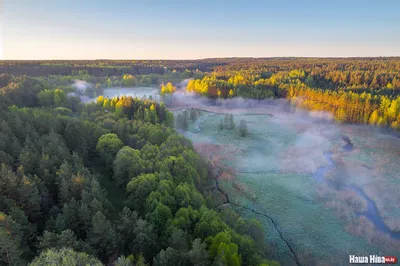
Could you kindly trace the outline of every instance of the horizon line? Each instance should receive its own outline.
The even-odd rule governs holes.
[[[143,59],[134,58],[116,59],[108,58],[110,59],[105,58],[101,59],[100,58],[96,59],[0,59],[0,62],[7,61],[195,61],[217,59],[359,59],[392,58],[399,58],[400,60],[400,55],[392,55],[388,56],[316,56],[282,56],[260,57],[248,57],[242,56],[234,57],[236,56],[230,57],[212,57],[198,58],[176,59],[165,59],[161,58],[155,59]]]

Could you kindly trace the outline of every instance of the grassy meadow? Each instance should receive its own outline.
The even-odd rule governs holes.
[[[231,206],[246,218],[257,218],[262,224],[266,232],[265,240],[274,255],[285,265],[296,264],[290,248],[292,249],[299,262],[305,265],[348,265],[348,254],[383,254],[400,251],[397,240],[392,239],[376,230],[371,222],[357,214],[366,208],[366,203],[353,192],[334,188],[318,182],[312,177],[318,168],[329,165],[324,153],[332,152],[332,159],[336,166],[326,172],[325,178],[332,181],[336,184],[357,185],[375,202],[382,217],[389,227],[396,229],[397,223],[398,211],[389,213],[388,209],[394,209],[400,201],[395,198],[367,189],[374,186],[383,189],[392,186],[392,190],[400,185],[394,174],[400,168],[382,148],[391,148],[369,144],[376,133],[365,136],[358,133],[357,128],[338,126],[328,123],[317,123],[310,119],[295,115],[263,114],[256,115],[235,113],[234,120],[237,128],[230,130],[220,130],[219,125],[225,115],[201,111],[198,120],[194,123],[190,121],[188,131],[184,134],[192,140],[197,150],[209,159],[212,164],[223,170],[218,178],[219,188],[228,194]],[[347,152],[343,151],[344,142],[341,137],[345,133],[354,143],[354,151]],[[246,122],[249,131],[246,137],[240,137],[237,127],[243,118]],[[380,168],[370,168],[373,164],[377,165],[384,162]],[[368,176],[363,173],[371,172]]]

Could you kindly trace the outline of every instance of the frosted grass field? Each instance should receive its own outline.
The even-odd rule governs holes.
[[[266,233],[266,242],[273,248],[273,252],[284,265],[294,265],[295,261],[288,247],[275,228],[268,216],[274,220],[283,237],[293,250],[299,262],[305,265],[312,265],[325,261],[325,265],[348,265],[348,254],[394,254],[400,255],[400,247],[392,244],[400,242],[387,242],[388,235],[382,235],[369,225],[360,229],[358,234],[353,232],[362,219],[341,196],[345,195],[361,206],[366,203],[354,193],[334,190],[315,181],[313,177],[318,168],[330,165],[323,153],[332,152],[332,159],[336,165],[335,169],[327,172],[326,179],[335,178],[335,171],[339,171],[346,185],[357,185],[374,201],[385,222],[389,222],[398,217],[399,210],[398,205],[400,201],[396,198],[384,195],[370,188],[379,187],[400,191],[399,176],[395,174],[400,172],[400,167],[397,162],[399,157],[395,148],[378,143],[371,145],[376,133],[371,132],[370,135],[360,134],[358,128],[333,125],[329,123],[316,123],[310,119],[289,115],[245,115],[235,114],[234,119],[237,126],[242,118],[247,122],[249,133],[247,137],[241,139],[237,130],[219,130],[218,125],[225,115],[203,112],[196,124],[189,123],[189,131],[185,134],[196,144],[215,144],[219,148],[211,154],[220,158],[219,165],[235,171],[233,180],[219,179],[219,187],[229,195],[230,202],[242,207],[233,207],[245,217],[258,219],[264,226]],[[345,143],[342,139],[344,133],[353,141],[354,149],[350,152],[342,151]],[[397,143],[379,135],[378,142]],[[386,241],[374,241],[377,234]],[[245,189],[238,190],[238,185]],[[374,165],[380,165],[370,169]]]

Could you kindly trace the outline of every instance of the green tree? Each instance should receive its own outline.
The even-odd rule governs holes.
[[[231,114],[229,114],[229,123],[228,121],[229,127],[228,125],[229,129],[234,129],[235,128],[235,124],[233,119],[233,115]]]
[[[129,208],[125,207],[124,208],[120,213],[119,215],[119,219],[117,223],[117,232],[119,233],[121,241],[122,241],[123,251],[125,251],[125,254],[129,254],[129,253],[133,252],[132,248],[131,246],[136,236],[135,234],[135,230],[136,224],[138,220],[138,213],[131,211]]]
[[[117,259],[113,264],[115,266],[134,266],[134,264],[133,255],[129,257],[122,256]]]
[[[57,106],[62,106],[66,101],[67,97],[64,91],[60,89],[56,89],[54,92],[54,105]]]
[[[113,83],[111,79],[109,77],[107,80],[107,87],[109,88],[113,87]]]
[[[26,265],[26,262],[22,258],[23,251],[21,250],[20,243],[20,238],[17,236],[12,237],[10,229],[7,228],[6,224],[0,227],[0,265]],[[0,212],[0,224],[5,223],[5,215]]]
[[[143,86],[151,86],[152,82],[151,78],[145,75],[143,75],[139,83]]]
[[[191,197],[192,191],[191,193],[191,189],[187,184],[183,183],[181,183],[175,188],[174,195],[175,200],[176,198],[176,203],[177,203],[179,207],[187,207],[191,205],[191,201],[192,201]]]
[[[188,237],[187,233],[180,229],[178,229],[174,228],[171,235],[169,239],[168,238],[169,247],[173,248],[176,250],[187,252],[189,247],[188,244]]]
[[[221,119],[218,127],[221,132],[224,128],[224,124],[222,119]]]
[[[264,231],[262,225],[259,221],[255,219],[250,219],[252,220],[248,221],[247,220],[248,232],[247,234],[255,240],[258,245],[261,245],[264,241]]]
[[[209,260],[209,256],[208,252],[206,248],[206,244],[201,242],[201,238],[197,238],[193,241],[192,245],[192,249],[189,251],[188,255],[190,259],[190,262],[195,266],[203,266],[208,265],[210,264]]]
[[[185,231],[188,232],[192,233],[194,228],[194,227],[199,220],[200,218],[200,214],[198,210],[194,210],[190,205],[188,208],[181,208],[175,213],[175,217],[172,221],[172,225]]]
[[[245,137],[246,136],[248,132],[247,125],[245,120],[241,120],[240,122],[239,129],[239,133],[241,137]]]
[[[128,87],[132,87],[137,85],[137,80],[134,76],[130,74],[125,74],[127,75],[123,75],[122,82],[123,85]]]
[[[38,93],[38,97],[39,103],[41,106],[53,106],[54,102],[54,91],[45,89],[47,90],[43,90]]]
[[[113,226],[109,220],[105,217],[103,213],[99,211],[93,216],[92,221],[92,226],[88,234],[88,239],[92,247],[96,250],[100,257],[104,259],[109,258],[118,253],[118,237],[116,232]]]
[[[54,111],[57,115],[58,114],[65,116],[70,116],[72,114],[72,110],[64,107],[56,107],[55,109],[54,107]]]
[[[199,180],[199,176],[195,169],[189,164],[188,164],[182,156],[176,157],[170,156],[170,157],[163,160],[160,166],[160,171],[164,172],[165,173],[170,173],[176,183],[184,183],[193,184],[195,180]]]
[[[123,142],[119,139],[117,135],[112,133],[107,134],[103,135],[99,138],[96,148],[96,149],[99,154],[104,161],[107,169],[111,169],[114,158],[117,153],[123,146]]]
[[[233,266],[237,266],[241,265],[241,258],[238,252],[238,248],[237,244],[231,242],[231,235],[227,232],[220,232],[214,237],[209,237],[206,241],[210,243],[210,255],[215,261],[224,263],[224,265]]]
[[[154,174],[142,174],[137,177],[133,178],[128,184],[126,190],[128,194],[127,205],[131,206],[141,214],[145,213],[144,212],[144,203],[148,195],[157,188],[158,183],[156,178]]]
[[[200,221],[196,224],[194,232],[195,237],[198,237],[204,239],[208,237],[208,236],[212,236],[224,231],[228,229],[228,226],[224,223],[221,220],[219,216],[214,210],[210,210],[206,208],[202,207],[201,211],[200,209],[201,214]]]
[[[144,167],[144,163],[140,156],[140,151],[134,149],[128,146],[125,146],[119,150],[116,155],[113,165],[113,170],[114,174],[113,176],[119,186],[125,186],[133,177],[138,175],[142,172]]]
[[[67,248],[63,248],[59,250],[53,249],[49,249],[43,252],[37,257],[28,265],[33,266],[42,266],[46,265],[51,266],[55,265],[60,266],[84,266],[88,265],[93,266],[101,266],[103,265],[100,261],[93,257],[85,253],[77,252],[71,249]]]
[[[82,240],[78,240],[74,232],[69,229],[65,230],[58,234],[51,232],[45,231],[43,236],[39,237],[40,242],[39,245],[42,251],[53,248],[57,249],[66,248],[70,248],[76,251],[80,251],[87,252],[91,251],[91,250],[87,243],[83,242]]]
[[[160,202],[152,212],[148,214],[148,219],[152,224],[155,230],[158,234],[161,234],[168,226],[173,216],[171,211],[170,208],[161,203]]]
[[[157,242],[157,236],[154,232],[152,225],[145,220],[139,219],[136,224],[134,231],[136,237],[135,238],[132,244],[132,247],[134,251],[143,255],[147,262],[153,260],[154,255],[158,253],[159,249]]]
[[[165,250],[161,250],[159,254],[154,258],[153,263],[154,266],[174,266],[185,265],[183,262],[184,258],[181,252],[170,247],[169,247]]]
[[[152,104],[149,109],[150,122],[154,124],[158,123],[159,121],[156,109],[155,104]]]
[[[198,117],[197,110],[196,110],[192,108],[190,111],[190,119],[193,121],[191,122],[195,122],[196,121]]]
[[[91,138],[91,136],[89,137],[85,131],[85,129],[80,121],[74,120],[68,120],[66,123],[65,128],[63,134],[64,139],[69,149],[78,153],[81,157],[82,158],[86,158],[88,150],[88,143],[87,139]]]

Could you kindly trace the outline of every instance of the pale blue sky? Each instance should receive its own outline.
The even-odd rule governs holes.
[[[190,59],[216,57],[226,57],[321,56],[400,56],[400,0],[352,0],[320,1],[313,0],[291,1],[287,0],[263,1],[244,0],[240,1],[205,0],[201,1],[155,0],[130,1],[123,0],[0,0],[2,4],[0,32],[0,58],[7,59]]]

